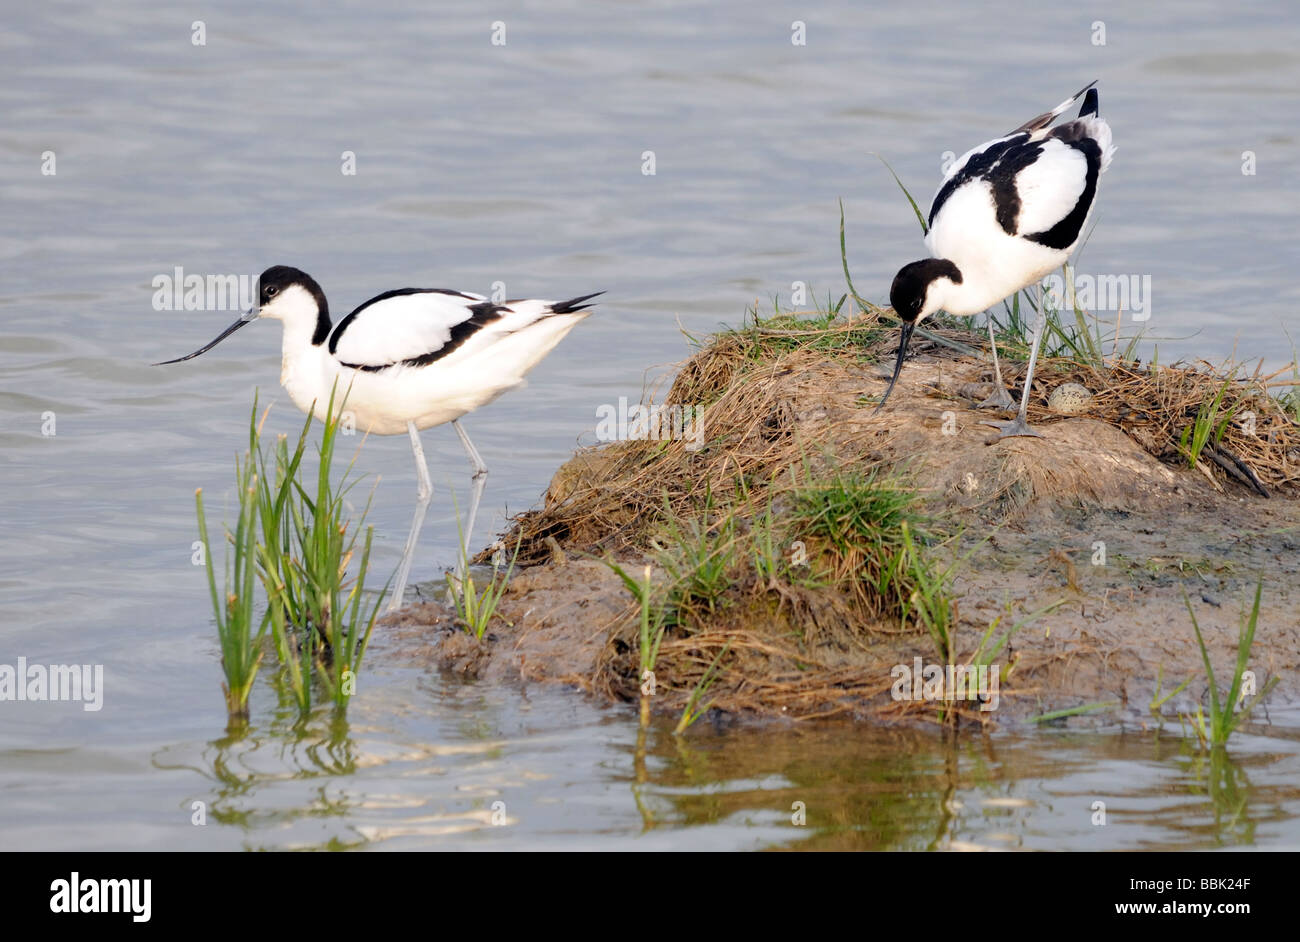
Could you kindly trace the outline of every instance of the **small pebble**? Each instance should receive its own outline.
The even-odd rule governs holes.
[[[1072,382],[1067,382],[1055,388],[1049,396],[1048,408],[1054,412],[1066,414],[1080,414],[1088,411],[1094,395],[1085,387],[1080,384]]]

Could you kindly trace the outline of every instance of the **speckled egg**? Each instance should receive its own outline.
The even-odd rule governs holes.
[[[1080,414],[1088,411],[1094,397],[1088,389],[1079,383],[1067,382],[1055,388],[1049,396],[1048,407],[1051,411],[1064,414]]]

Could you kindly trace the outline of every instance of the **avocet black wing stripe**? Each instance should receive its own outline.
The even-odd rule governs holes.
[[[403,289],[372,298],[350,314],[331,332],[327,349],[341,362],[359,369],[367,368],[380,369],[436,353],[453,340],[453,330],[458,338],[474,332],[493,319],[492,314],[507,310],[480,297],[457,292]],[[459,326],[473,320],[472,327]]]
[[[502,320],[509,311],[508,307],[487,301],[479,301],[463,309],[464,318],[446,325],[444,338],[434,346],[430,346],[422,352],[380,362],[350,363],[345,355],[340,355],[340,361],[344,366],[369,372],[377,372],[396,366],[426,366],[447,356],[459,349],[468,341],[482,330]]]
[[[452,326],[448,341],[435,350],[401,361],[401,365],[414,366],[425,366],[445,357],[460,348],[476,334],[485,328],[501,320],[510,308],[485,301],[471,307],[472,316]]]
[[[976,152],[971,153],[962,163],[959,168],[944,181],[932,202],[927,224],[932,228],[936,217],[949,197],[960,187],[978,179],[992,179],[1001,161],[1007,158],[1018,168],[1031,161],[1030,152],[1038,145],[1029,145],[1029,150],[1022,149],[1029,139],[1028,133],[1020,133],[991,142]],[[999,207],[999,223],[1006,229],[1006,223],[1002,220],[1009,216],[1013,228],[1018,208],[1018,200],[1007,199],[1003,207]],[[1005,231],[1014,234],[1014,228]],[[1004,186],[1004,197],[1008,195]]]
[[[1018,181],[1019,175],[1038,160],[1043,151],[1041,145],[1034,143],[1021,143],[1007,149],[999,160],[991,167],[985,176],[992,190],[996,220],[1003,231],[1009,235],[1016,235],[1019,231],[1022,204]]]
[[[1054,130],[1042,140],[1031,140],[1027,134],[996,142],[970,157],[963,168],[944,183],[931,208],[930,225],[932,229],[946,200],[963,185],[983,182],[989,187],[996,223],[1009,236],[1021,235],[1052,248],[1067,248],[1076,240],[1095,197],[1103,157],[1097,141],[1089,136],[1085,122],[1072,122]],[[1027,197],[1033,201],[1027,210],[1023,201]]]
[[[1102,151],[1097,141],[1087,136],[1064,137],[1058,138],[1065,146],[1081,154],[1085,161],[1083,187],[1071,209],[1053,225],[1038,232],[1025,234],[1025,238],[1053,249],[1063,250],[1069,248],[1078,240],[1096,195],[1098,180],[1102,166]]]
[[[373,299],[342,322],[330,339],[330,349],[344,366],[373,373],[397,366],[422,367],[459,353],[467,355],[490,347],[494,343],[554,315],[569,315],[585,311],[595,294],[555,303],[537,300],[521,300],[497,304],[478,296],[459,293],[412,290],[403,290]]]
[[[376,305],[394,298],[427,294],[436,295],[476,302],[485,300],[482,296],[446,289],[428,289],[402,288],[384,292],[364,302],[342,319],[332,332],[329,339],[329,353],[336,353],[340,341],[349,327],[362,313]]]

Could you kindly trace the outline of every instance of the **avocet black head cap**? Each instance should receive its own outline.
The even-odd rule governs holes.
[[[261,308],[271,304],[282,293],[296,284],[309,291],[313,288],[320,290],[311,276],[299,269],[283,265],[277,265],[267,268],[259,277],[257,306]]]
[[[912,334],[918,322],[938,310],[942,305],[941,282],[945,280],[954,284],[962,283],[962,276],[955,264],[945,259],[930,258],[909,263],[899,270],[891,286],[890,295],[891,304],[902,323],[894,371],[876,412],[883,408],[898,378]]]
[[[909,263],[900,269],[893,281],[890,292],[890,301],[898,317],[903,321],[914,324],[939,309],[941,305],[940,291],[934,290],[942,278],[954,284],[962,284],[962,276],[957,266],[947,259],[930,258]]]

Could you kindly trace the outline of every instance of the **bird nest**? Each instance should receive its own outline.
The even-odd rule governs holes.
[[[826,404],[845,395],[841,375],[826,375],[827,390],[815,389],[826,364],[837,363],[862,374],[862,399],[849,404],[869,415],[877,378],[861,365],[889,359],[897,342],[894,331],[876,329],[874,319],[811,330],[746,330],[724,333],[685,362],[662,404],[700,409],[707,447],[695,450],[688,441],[620,441],[585,448],[553,478],[543,507],[519,515],[505,543],[519,546],[522,565],[544,561],[556,546],[586,552],[643,548],[659,520],[698,514],[707,498],[717,500],[721,482],[756,482],[761,489],[786,485],[810,466],[824,467],[827,413],[798,415],[790,394],[790,376],[805,375],[805,399],[823,392]],[[1045,427],[1067,420],[1046,407],[1049,389],[1072,381],[1086,386],[1095,396],[1085,415],[1118,429],[1150,455],[1172,468],[1196,468],[1221,491],[1235,486],[1260,496],[1300,497],[1300,425],[1269,390],[1294,385],[1287,380],[1270,387],[1279,374],[1246,376],[1202,363],[1149,366],[1129,361],[1094,366],[1063,358],[1040,358],[1027,413],[1032,426]],[[917,356],[970,362],[950,344],[979,347],[984,334],[941,328],[932,340],[919,338],[912,344]],[[1210,434],[1194,464],[1185,449],[1200,413],[1218,397]],[[1003,375],[1017,397],[1025,363],[1003,361]],[[857,461],[863,449],[849,441],[849,452],[835,455],[840,465]],[[839,337],[862,341],[861,345],[824,342]]]
[[[890,667],[932,647],[914,583],[901,587],[889,577],[901,546],[889,528],[906,519],[936,562],[930,573],[952,588],[953,658],[972,656],[982,631],[996,615],[999,573],[961,574],[960,555],[981,534],[971,524],[1002,526],[1038,507],[1058,516],[1070,501],[1129,512],[1142,489],[1152,498],[1143,510],[1159,521],[1174,501],[1300,496],[1300,426],[1270,393],[1271,378],[1194,365],[1148,366],[1130,361],[1091,365],[1064,359],[1040,359],[1028,415],[1045,439],[1012,439],[990,446],[977,436],[979,415],[957,401],[971,387],[987,382],[992,370],[961,350],[980,347],[981,334],[939,327],[914,343],[915,352],[887,409],[873,415],[897,334],[871,316],[810,327],[759,325],[715,337],[682,366],[661,404],[692,410],[703,424],[699,438],[617,441],[583,449],[555,475],[541,507],[518,516],[505,540],[525,570],[504,604],[505,617],[526,623],[549,605],[549,625],[600,609],[601,623],[581,627],[593,656],[589,673],[568,664],[564,677],[613,698],[633,699],[641,687],[638,635],[641,607],[618,579],[556,602],[566,580],[586,579],[597,559],[638,581],[646,573],[659,615],[670,608],[656,669],[658,706],[679,711],[707,681],[707,700],[723,710],[806,717],[872,708],[891,716],[917,708],[888,698]],[[916,502],[903,500],[873,535],[838,536],[807,506],[819,490],[914,487]],[[1016,653],[1022,696],[1037,697],[1046,677],[1096,641],[1095,632],[1068,653],[1055,646],[1025,646]],[[1086,417],[1061,417],[1047,410],[1047,393],[1064,382],[1080,382],[1094,394]],[[788,564],[794,544],[809,557],[805,577],[770,564],[773,552]],[[1053,546],[1063,582],[1076,588],[1075,563]],[[1036,553],[1032,528],[1021,527],[1020,558]],[[1015,388],[1025,364],[1003,361],[1004,377]],[[1061,690],[1083,677],[1075,663],[1056,679]],[[1192,460],[1198,423],[1209,431]],[[623,599],[589,606],[602,593]],[[949,435],[954,416],[962,434]]]

